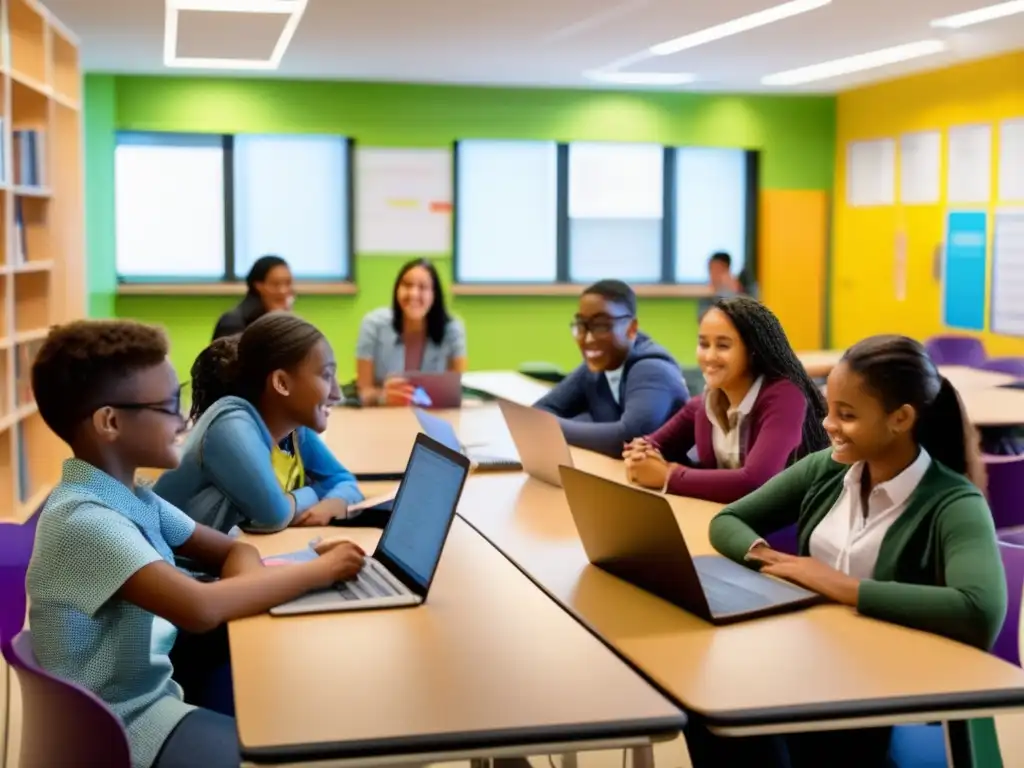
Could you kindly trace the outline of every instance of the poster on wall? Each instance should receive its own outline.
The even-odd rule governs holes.
[[[993,225],[993,241],[991,293],[991,324],[993,332],[1024,337],[1024,208],[1000,210],[996,212]]]
[[[999,156],[999,198],[1004,202],[1024,202],[1024,118],[1005,120],[1000,127]]]
[[[896,142],[892,138],[878,140],[850,142],[847,147],[847,201],[850,206],[873,206],[893,204],[895,199],[896,159]]]
[[[900,201],[905,204],[934,204],[940,202],[941,176],[941,158],[942,134],[938,131],[925,131],[916,133],[903,134],[900,138]]]
[[[450,149],[357,148],[355,176],[356,195],[356,249],[359,254],[446,254],[451,252],[452,158]]]
[[[947,180],[947,200],[951,204],[989,203],[991,194],[992,128],[987,124],[954,126],[950,128],[948,136]]]
[[[984,329],[988,215],[986,211],[949,211],[946,218],[942,289],[942,322],[950,328],[979,331]]]

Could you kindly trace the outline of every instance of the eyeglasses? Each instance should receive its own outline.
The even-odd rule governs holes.
[[[594,337],[609,335],[620,321],[633,319],[633,315],[619,315],[617,316],[599,316],[586,320],[579,318],[574,319],[570,325],[570,328],[574,336],[581,338],[587,335],[588,330]]]
[[[122,410],[126,410],[141,411],[145,410],[172,416],[183,418],[181,406],[181,389],[175,395],[162,402],[154,403],[107,403],[105,406]]]

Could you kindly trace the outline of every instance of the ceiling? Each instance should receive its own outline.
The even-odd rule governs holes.
[[[782,0],[312,0],[277,72],[217,71],[217,75],[531,86],[606,87],[589,81],[582,73],[608,65],[658,43],[776,5]],[[692,72],[699,81],[676,89],[728,91],[831,91],[1019,48],[1024,40],[1024,14],[951,32],[929,28],[930,20],[992,4],[994,0],[834,0],[830,5],[780,22],[671,55],[646,60],[628,67],[624,71]],[[82,39],[83,66],[88,71],[165,74],[202,74],[202,70],[169,69],[163,66],[164,0],[43,0],[46,5]],[[950,44],[946,52],[912,61],[798,87],[768,88],[759,83],[763,75],[929,38],[942,38]],[[181,23],[180,52],[235,57],[267,54],[267,31],[259,24],[231,22],[232,14],[210,14],[211,24]]]

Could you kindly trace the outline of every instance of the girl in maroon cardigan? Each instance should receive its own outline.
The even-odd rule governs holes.
[[[665,425],[651,435],[630,442],[624,450],[628,480],[650,489],[723,503],[733,502],[761,486],[795,460],[830,444],[822,424],[826,411],[825,401],[793,351],[778,319],[767,307],[747,296],[718,299],[701,319],[697,357],[706,382],[705,394],[690,399]],[[696,463],[686,457],[696,446]]]

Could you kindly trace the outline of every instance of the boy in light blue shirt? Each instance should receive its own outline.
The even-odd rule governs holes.
[[[263,568],[256,549],[197,523],[147,489],[134,485],[139,467],[173,468],[178,462],[175,439],[185,424],[180,409],[180,385],[167,358],[168,342],[160,329],[128,321],[79,321],[52,330],[33,364],[32,383],[41,418],[74,451],[41,515],[27,579],[33,647],[40,664],[50,672],[85,687],[102,699],[126,727],[133,768],[235,768],[242,760],[234,718],[187,703],[169,659],[180,627],[194,634],[207,633],[230,620],[260,613],[278,604],[352,576],[362,567],[363,553],[351,542],[328,542],[316,560],[286,568]],[[183,555],[220,579],[210,582],[198,581],[174,567],[174,556]]]

